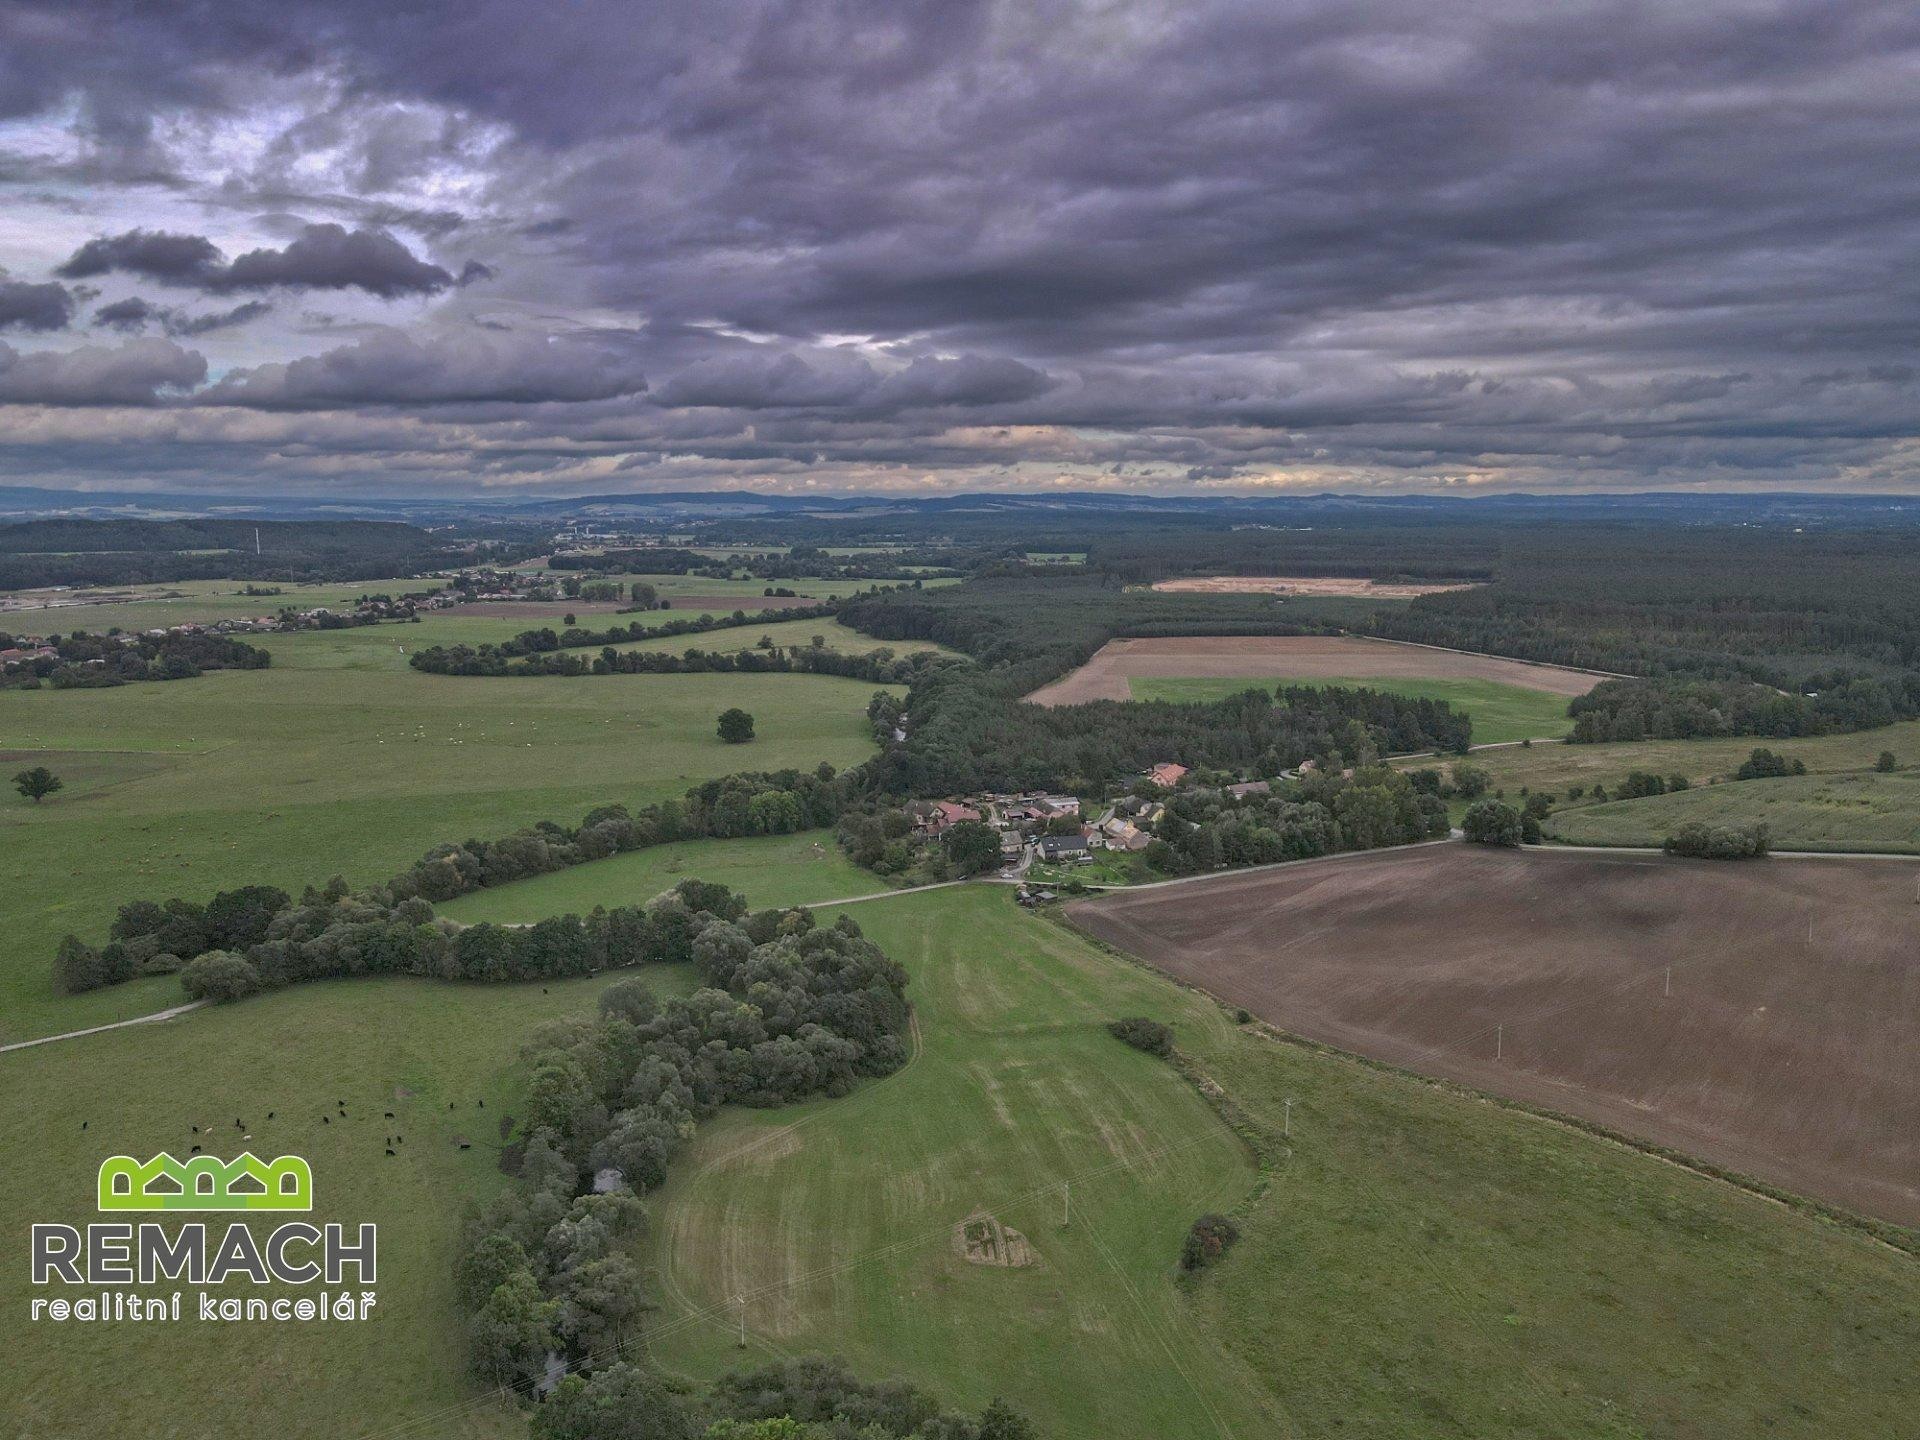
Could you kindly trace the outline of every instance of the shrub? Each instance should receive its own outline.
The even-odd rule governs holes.
[[[78,993],[96,988],[106,983],[101,953],[70,933],[60,943],[55,953],[54,970],[56,988],[67,993]]]
[[[1769,847],[1769,831],[1764,823],[1738,827],[1710,826],[1700,822],[1690,822],[1666,838],[1662,847],[1668,854],[1693,858],[1720,859],[1744,859],[1765,856]]]
[[[1226,1217],[1211,1213],[1202,1216],[1195,1221],[1183,1243],[1180,1259],[1182,1270],[1194,1272],[1214,1264],[1239,1237],[1238,1229]]]
[[[1806,768],[1804,762],[1782,756],[1766,748],[1755,748],[1746,761],[1742,763],[1735,773],[1735,779],[1744,781],[1759,778],[1775,778],[1806,774]]]
[[[1173,1033],[1168,1026],[1144,1017],[1128,1017],[1108,1023],[1109,1032],[1132,1047],[1162,1057],[1170,1054],[1173,1047]]]
[[[252,993],[261,987],[259,972],[244,957],[223,951],[207,951],[187,964],[181,971],[182,986],[193,1000],[233,1001]]]
[[[1524,828],[1521,814],[1511,806],[1495,800],[1479,800],[1468,809],[1463,819],[1463,831],[1468,840],[1475,843],[1516,848],[1522,843]]]
[[[1491,782],[1487,771],[1465,762],[1455,762],[1450,768],[1454,792],[1462,799],[1474,799],[1485,794]]]
[[[1874,767],[1876,771],[1883,773],[1891,773],[1898,769],[1898,762],[1892,751],[1883,750],[1878,756]]]
[[[1666,793],[1668,786],[1666,780],[1659,775],[1640,771],[1633,771],[1623,780],[1615,792],[1615,797],[1622,800],[1657,796]]]

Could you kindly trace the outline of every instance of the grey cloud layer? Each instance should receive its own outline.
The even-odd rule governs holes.
[[[495,480],[866,484],[1039,482],[1061,475],[1159,487],[1271,479],[1300,484],[1771,484],[1920,488],[1920,280],[1920,11],[1864,0],[1441,5],[1405,0],[1111,5],[885,0],[826,7],[748,0],[737,6],[320,1],[255,21],[221,7],[17,6],[0,23],[0,116],[41,117],[76,96],[80,156],[60,163],[105,193],[157,174],[186,187],[178,116],[248,114],[287,86],[333,77],[326,104],[203,195],[236,215],[350,215],[347,225],[275,219],[274,242],[228,256],[178,225],[117,225],[65,255],[1,254],[0,326],[51,335],[71,321],[71,296],[9,297],[42,278],[139,281],[220,296],[290,291],[410,303],[342,344],[318,344],[287,305],[244,318],[250,352],[205,383],[99,384],[163,409],[198,462],[239,479],[285,463],[275,424],[337,410],[336,449],[359,417],[368,473],[422,466],[422,483],[459,484],[460,464]],[[193,329],[171,306],[119,295],[94,310],[92,323],[222,341],[239,323]],[[14,469],[73,464],[65,440],[6,452]],[[274,414],[253,431],[229,417],[219,440],[186,410]]]
[[[64,278],[77,279],[124,273],[155,281],[219,294],[276,288],[332,290],[358,289],[385,298],[435,294],[455,284],[455,277],[443,267],[418,259],[396,237],[379,230],[348,230],[335,223],[305,225],[298,236],[282,249],[264,248],[248,251],[229,262],[207,237],[137,229],[87,241],[56,272]]]

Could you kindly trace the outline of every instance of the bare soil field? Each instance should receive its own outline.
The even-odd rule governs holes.
[[[820,599],[804,596],[774,597],[754,592],[667,596],[672,608],[679,611],[729,613],[736,609],[746,610],[798,608],[820,604]]]
[[[549,601],[476,601],[453,606],[441,613],[519,619],[541,619],[557,625],[564,614],[605,616],[624,613],[628,602],[588,602],[577,600]],[[737,610],[750,611],[793,608],[816,605],[820,601],[806,597],[770,597],[755,593],[666,596],[671,611],[696,615],[704,613],[724,614]]]
[[[559,628],[565,614],[600,616],[616,614],[623,608],[624,602],[588,602],[575,599],[548,601],[476,601],[457,604],[437,613],[456,616],[540,620]]]
[[[1077,704],[1097,699],[1130,699],[1129,680],[1136,677],[1196,678],[1241,677],[1256,680],[1369,677],[1387,679],[1473,679],[1493,681],[1570,697],[1584,694],[1605,678],[1597,673],[1363,637],[1333,636],[1198,636],[1114,640],[1103,646],[1083,667],[1027,696],[1029,702],[1051,706]]]
[[[1423,595],[1473,588],[1475,582],[1384,583],[1365,578],[1344,577],[1244,576],[1214,576],[1210,577],[1184,577],[1157,582],[1151,587],[1159,591],[1183,593],[1236,594],[1272,594],[1298,596],[1334,596],[1365,599],[1397,600],[1412,599]]]
[[[1589,1121],[1886,1221],[1920,1226],[1920,921],[1915,867],[1901,862],[1817,859],[1722,863],[1640,856],[1497,850],[1461,843],[1358,856],[1117,894],[1069,905],[1067,916],[1084,930],[1293,1034]]]

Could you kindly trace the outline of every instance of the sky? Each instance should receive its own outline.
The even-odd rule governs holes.
[[[10,0],[0,8],[0,484],[272,494],[567,494],[741,488],[820,493],[1068,489],[1190,494],[1766,489],[1909,493],[1920,476],[1920,7],[1838,1],[1261,0],[1257,3],[669,0],[303,0],[298,6]]]

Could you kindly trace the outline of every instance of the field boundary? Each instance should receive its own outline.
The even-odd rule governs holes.
[[[1242,1023],[1235,1017],[1244,1008],[1229,1003],[1199,983],[1175,975],[1088,932],[1060,911],[1048,917],[1079,939],[1114,958],[1147,971],[1167,982],[1205,997],[1233,1020],[1236,1029],[1330,1060],[1352,1064],[1570,1130],[1725,1185],[1819,1221],[1836,1225],[1912,1260],[1920,1261],[1920,1232],[1863,1215],[1668,1146],[1545,1107],[1533,1105],[1307,1037],[1255,1016]],[[1224,1114],[1222,1120],[1241,1133]]]
[[[1360,632],[1341,630],[1340,634],[1346,637],[1484,659],[1506,660],[1515,663],[1580,674],[1597,676],[1607,679],[1635,679],[1642,678],[1631,674],[1535,660],[1492,652],[1480,652],[1431,644],[1370,635]]]

